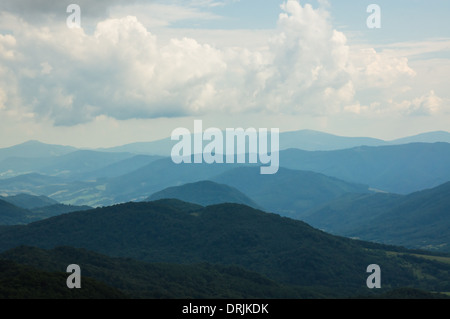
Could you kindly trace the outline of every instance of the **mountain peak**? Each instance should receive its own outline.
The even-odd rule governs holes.
[[[45,144],[37,140],[29,140],[27,141],[26,141],[22,143],[18,144],[19,145],[32,145]]]
[[[441,130],[439,131],[433,131],[422,133],[415,135],[402,138],[396,139],[390,142],[390,143],[395,144],[403,144],[417,142],[428,143],[432,143],[441,142],[450,143],[450,133],[446,131]]]
[[[244,204],[251,207],[258,208],[260,207],[251,199],[235,188],[224,184],[220,184],[209,180],[205,180],[196,182],[189,183],[179,186],[174,186],[166,188],[149,196],[147,200],[151,201],[168,198],[173,198],[205,206],[222,203],[233,203]]]
[[[36,140],[31,140],[9,147],[0,149],[0,160],[3,159],[13,157],[33,158],[42,157],[46,157],[62,155],[72,152],[76,150],[76,148],[69,146],[47,144]]]

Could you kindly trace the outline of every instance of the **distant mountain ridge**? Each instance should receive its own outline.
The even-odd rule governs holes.
[[[92,171],[86,171],[80,175],[66,176],[52,176],[35,173],[31,173],[0,180],[0,194],[36,193],[45,195],[62,203],[74,205],[103,206],[128,201],[141,201],[150,195],[169,187],[206,180],[210,180],[237,188],[260,206],[268,208],[244,188],[250,182],[235,175],[240,180],[238,184],[215,178],[221,174],[225,175],[240,167],[251,167],[258,168],[258,164],[176,164],[169,158],[162,158],[135,156],[120,161],[120,152],[116,163],[105,162],[105,167]],[[450,143],[413,143],[409,144],[370,147],[366,146],[334,151],[307,151],[296,149],[289,149],[280,152],[280,169],[277,174],[265,177],[257,175],[257,179],[266,179],[271,183],[278,183],[278,187],[288,187],[287,192],[294,192],[287,185],[279,184],[281,175],[285,176],[287,181],[289,176],[283,174],[283,169],[294,170],[293,174],[300,174],[294,171],[308,171],[321,174],[351,184],[367,185],[369,188],[393,193],[406,194],[440,185],[450,180]],[[288,197],[291,203],[294,198],[298,204],[305,200],[312,200],[304,197]],[[286,193],[278,198],[274,198],[275,202],[287,197]],[[126,173],[117,177],[115,170]],[[255,187],[265,187],[259,181]],[[96,163],[100,166],[101,156]],[[326,190],[330,188],[322,183]]]
[[[393,193],[406,194],[420,190],[435,187],[450,180],[450,143],[437,142],[439,143],[415,143],[374,147],[364,146],[347,149],[331,151],[306,151],[298,149],[291,149],[280,152],[280,165],[287,168],[317,172],[344,180],[348,182],[368,184],[372,188]]]
[[[336,150],[356,147],[361,146],[373,146],[394,145],[423,142],[424,143],[432,143],[441,142],[450,143],[450,132],[442,131],[435,131],[422,133],[392,140],[386,140],[369,137],[355,137],[343,136],[314,130],[304,129],[303,130],[280,132],[280,150],[295,148],[312,151],[324,150]],[[172,148],[177,142],[168,137],[163,139],[146,142],[137,142],[106,148],[90,148],[90,149],[48,144],[33,140],[9,147],[5,148],[0,148],[0,160],[10,157],[19,157],[32,158],[64,155],[77,150],[87,150],[104,152],[123,153],[128,153],[146,155],[169,156]]]
[[[450,132],[441,131],[429,132],[406,137],[392,140],[385,140],[368,137],[350,137],[337,135],[318,131],[305,129],[296,131],[280,132],[280,150],[284,150],[293,148],[311,151],[325,151],[345,149],[361,146],[378,146],[395,145],[420,142],[429,143],[441,142],[450,143]],[[172,141],[169,137],[158,141],[133,143],[115,147],[100,149],[104,151],[115,152],[128,152],[140,154],[144,154],[166,156],[170,156],[171,148],[175,145],[177,141]]]
[[[200,182],[189,183],[179,186],[170,187],[155,193],[148,197],[145,201],[151,201],[168,198],[173,198],[205,206],[223,203],[234,203],[243,204],[255,208],[262,209],[253,200],[235,188],[224,184],[221,184],[210,181],[198,181]]]
[[[396,139],[392,141],[390,141],[390,144],[395,144],[418,143],[434,143],[441,142],[450,143],[450,133],[445,131],[435,131],[433,132],[428,132],[415,135],[407,137]]]
[[[293,148],[311,151],[327,151],[341,149],[345,149],[364,145],[369,146],[376,146],[389,145],[389,142],[379,139],[367,137],[345,137],[313,130],[300,130],[296,131],[280,133],[280,150],[284,150]]]
[[[168,157],[134,154],[130,148],[124,153],[77,149],[71,152],[57,156],[28,158],[24,157],[10,157],[0,160],[0,195],[14,195],[20,193],[28,193],[41,194],[66,204],[74,205],[103,206],[122,202],[143,200],[150,195],[165,188],[205,180],[211,180],[217,176],[242,166],[257,166],[257,164],[176,164]],[[339,179],[348,183],[368,185],[372,189],[396,193],[405,194],[436,186],[450,180],[450,143],[439,142],[437,143],[414,143],[394,145],[366,146],[324,151],[307,151],[296,148],[291,148],[280,151],[280,167],[293,170],[310,171]],[[338,137],[324,133],[304,130],[290,133],[293,143],[314,142],[330,146],[328,142],[319,142],[329,138],[334,141]],[[419,139],[446,138],[446,131],[419,135]],[[351,143],[361,144],[360,138],[350,138]],[[322,136],[319,138],[297,138],[297,136]],[[379,140],[369,139],[371,143],[382,144]],[[336,142],[331,146],[338,147],[344,145]],[[141,144],[140,152],[146,148]],[[248,193],[243,192],[255,201]],[[272,179],[278,178],[276,173]],[[296,203],[301,204],[302,198]],[[40,143],[32,142],[34,146]]]
[[[111,164],[131,158],[136,155],[129,153],[108,153],[96,151],[84,150],[75,150],[75,151],[60,155],[43,157],[9,157],[0,161],[0,172],[4,177],[15,176],[32,172],[37,173],[55,176],[69,177],[78,176],[81,174],[97,170]]]
[[[26,142],[9,147],[5,148],[0,148],[0,160],[10,157],[20,157],[33,158],[42,157],[57,156],[67,154],[78,149],[71,146],[67,146],[47,144],[35,140],[31,140]]]
[[[0,195],[0,199],[8,202],[22,208],[28,209],[39,208],[52,205],[59,204],[57,201],[50,198],[46,196],[40,195],[42,196],[36,196],[28,194],[22,194],[24,193],[5,197]]]

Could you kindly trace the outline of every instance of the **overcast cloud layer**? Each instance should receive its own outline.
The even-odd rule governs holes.
[[[326,6],[317,8],[291,0],[282,5],[277,24],[277,29],[267,37],[265,48],[219,47],[188,37],[175,37],[168,41],[162,41],[143,18],[130,14],[131,5],[144,11],[153,2],[133,1],[127,6],[119,7],[119,1],[77,1],[82,10],[82,29],[70,29],[66,27],[66,1],[2,1],[0,8],[0,114],[11,117],[50,121],[57,126],[71,126],[92,121],[102,116],[118,120],[209,115],[214,114],[285,114],[297,116],[332,116],[336,114],[392,114],[410,116],[428,116],[448,113],[449,98],[440,96],[433,87],[423,91],[416,90],[417,72],[406,57],[393,50],[380,51],[368,46],[350,46],[345,34],[333,28]],[[179,12],[192,18],[207,19],[212,17],[198,8],[202,6],[222,5],[224,3],[211,1],[194,1],[191,6]],[[170,5],[175,12],[178,7],[175,0]],[[83,21],[92,26],[92,30],[84,26]],[[448,47],[448,39],[443,44]]]

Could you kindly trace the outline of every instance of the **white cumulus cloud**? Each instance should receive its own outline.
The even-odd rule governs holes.
[[[3,108],[22,109],[27,113],[33,113],[36,118],[50,119],[57,125],[68,126],[91,121],[100,116],[118,119],[173,117],[192,115],[256,112],[294,114],[330,115],[341,112],[359,112],[370,109],[359,101],[358,92],[373,88],[380,92],[398,86],[400,82],[415,75],[406,58],[380,53],[370,48],[362,50],[348,44],[345,34],[333,28],[326,8],[315,9],[307,4],[303,6],[297,1],[289,0],[282,7],[275,36],[268,39],[268,50],[255,50],[238,47],[221,48],[186,37],[179,37],[163,43],[134,15],[104,19],[97,24],[93,34],[80,29],[70,29],[23,22],[20,17],[8,15],[8,20],[15,26],[12,34],[0,34],[0,102]],[[418,111],[425,110],[432,114],[438,102],[435,97],[429,95],[428,100],[411,102]],[[103,2],[98,12],[106,10]],[[212,6],[218,2],[205,1]]]

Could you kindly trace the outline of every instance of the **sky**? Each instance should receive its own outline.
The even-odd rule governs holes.
[[[305,129],[311,129],[344,136],[368,136],[388,140],[430,131],[450,131],[450,91],[447,86],[450,75],[450,0],[317,0],[313,1],[239,0],[146,0],[100,0],[96,1],[80,0],[2,0],[0,4],[0,148],[32,140],[79,147],[108,147],[169,137],[174,128],[185,127],[192,130],[195,118],[203,120],[203,127],[232,128],[279,128],[281,132]],[[75,11],[67,10],[70,3],[80,7],[80,20],[74,19]],[[376,4],[380,10],[374,21],[374,11],[367,11],[370,4]],[[369,28],[367,20],[379,22],[379,28]],[[80,24],[73,29],[69,22]]]

